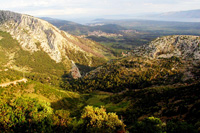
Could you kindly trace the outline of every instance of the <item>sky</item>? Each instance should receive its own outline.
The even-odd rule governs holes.
[[[161,13],[173,11],[180,11],[189,10],[200,9],[200,0],[0,0],[0,10],[8,10],[31,15],[38,17],[50,17],[67,19],[67,18],[71,19],[92,17],[95,18],[108,16],[127,15],[138,15],[142,14]]]

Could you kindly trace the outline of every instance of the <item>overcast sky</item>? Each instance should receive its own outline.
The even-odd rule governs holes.
[[[110,15],[122,15],[124,14],[131,15],[147,13],[159,13],[173,11],[180,11],[187,10],[200,9],[200,0],[0,0],[0,9],[3,10],[9,10],[21,13],[29,14],[35,16],[42,17],[40,16],[56,17],[57,15],[57,18],[64,16],[71,18],[86,17],[90,17]]]

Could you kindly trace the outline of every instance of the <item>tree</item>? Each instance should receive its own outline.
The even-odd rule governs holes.
[[[103,107],[99,107],[101,108],[90,106],[86,106],[84,109],[81,117],[84,121],[84,127],[86,130],[86,132],[114,132],[118,131],[125,132],[125,124],[117,117],[119,116],[115,114],[117,113],[106,113],[106,109]]]

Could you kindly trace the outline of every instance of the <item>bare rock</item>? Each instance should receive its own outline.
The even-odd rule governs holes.
[[[148,51],[146,51],[151,57],[156,58],[162,57],[163,58],[169,58],[173,56],[181,57],[182,58],[188,60],[200,60],[200,37],[198,36],[180,35],[176,35],[172,36],[167,36],[159,38],[158,38],[150,43],[148,47],[145,49]]]

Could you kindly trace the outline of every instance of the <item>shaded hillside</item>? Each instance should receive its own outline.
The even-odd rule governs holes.
[[[199,103],[200,105],[199,98],[200,100],[199,93],[200,93],[199,88],[199,82],[192,84],[181,84],[164,86],[162,85],[147,88],[135,91],[131,90],[122,94],[117,94],[113,96],[107,98],[103,100],[106,103],[118,103],[122,101],[131,103],[128,108],[124,111],[119,112],[119,114],[123,115],[124,122],[126,123],[130,132],[141,132],[142,129],[145,133],[152,131],[150,132],[154,132],[157,130],[152,128],[153,123],[148,123],[147,118],[151,117],[160,118],[162,121],[164,130],[169,133],[174,132],[196,132],[200,125],[199,124],[200,115],[199,112]],[[142,124],[149,124],[149,129]]]

